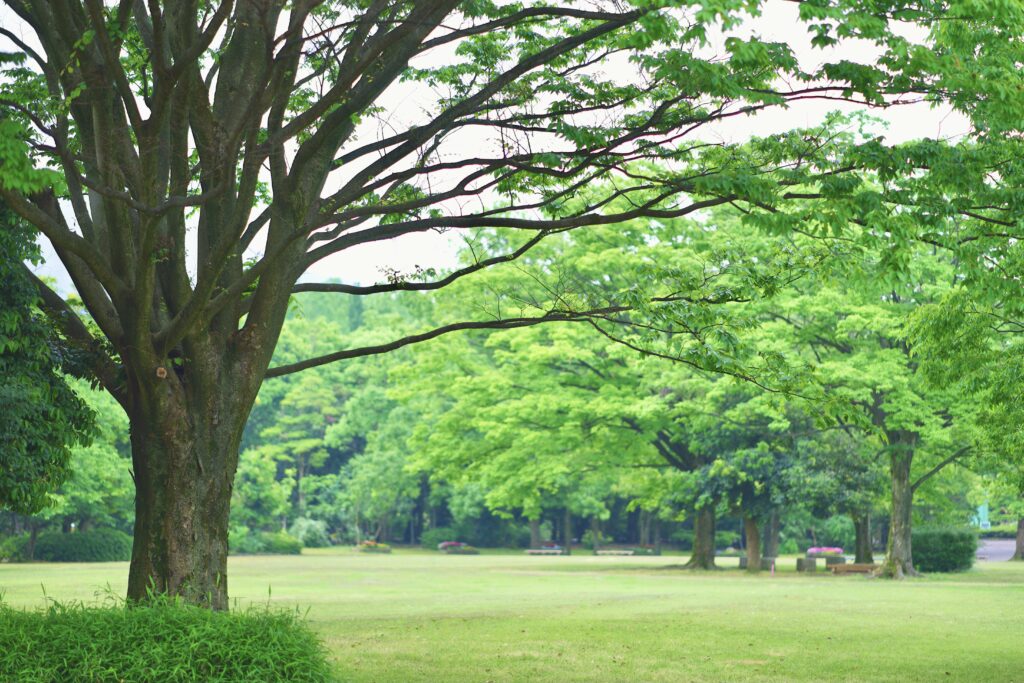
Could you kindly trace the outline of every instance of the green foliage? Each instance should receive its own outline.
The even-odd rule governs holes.
[[[0,450],[0,507],[27,514],[37,512],[52,503],[49,496],[68,476],[72,444],[88,444],[93,422],[92,413],[70,387],[61,372],[67,350],[52,327],[36,309],[36,289],[22,265],[23,260],[39,258],[29,228],[0,201],[0,312],[0,432],[3,436],[3,446]]]
[[[0,603],[0,679],[14,681],[60,681],[70,683],[131,681],[141,683],[233,682],[238,681],[321,682],[331,679],[324,648],[306,624],[293,612],[253,608],[222,613],[159,600],[154,605],[143,607],[119,605],[99,607],[53,602],[45,609],[25,612]]]
[[[994,525],[988,529],[982,530],[978,533],[979,538],[992,539],[1015,539],[1017,535],[1017,523],[1006,523],[1004,524]],[[0,546],[0,553],[2,553],[2,546]]]
[[[61,562],[101,562],[126,561],[130,559],[132,548],[132,538],[123,532],[113,529],[98,528],[73,533],[45,532],[38,536],[33,559],[44,561]]]
[[[30,538],[26,533],[18,535],[10,536],[0,540],[0,562],[23,562],[28,560],[27,552]]]
[[[438,549],[438,544],[448,541],[460,541],[456,533],[453,529],[446,527],[438,527],[423,531],[420,537],[420,543],[423,548],[433,550]]]
[[[316,548],[325,547],[332,545],[327,530],[327,525],[324,521],[320,520],[305,518],[298,518],[292,524],[289,529],[289,534],[293,537],[300,540],[304,547]]]
[[[238,554],[269,554],[296,555],[300,554],[303,547],[302,541],[286,532],[282,531],[272,532],[263,532],[253,531],[244,526],[236,525],[231,527],[229,534],[229,548],[231,552]]]
[[[912,536],[913,556],[915,567],[924,572],[955,572],[968,570],[973,566],[977,547],[977,533],[972,529],[947,527],[945,528],[923,528],[914,530]]]
[[[260,537],[263,547],[263,552],[269,554],[297,555],[301,553],[303,545],[301,540],[285,532],[281,531],[279,532],[264,532]]]

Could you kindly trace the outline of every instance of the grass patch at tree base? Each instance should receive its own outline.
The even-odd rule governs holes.
[[[331,680],[324,647],[295,611],[254,607],[234,612],[217,612],[159,598],[147,606],[126,606],[123,601],[94,606],[76,602],[67,603],[51,602],[46,608],[23,610],[0,603],[0,681],[71,683],[97,683],[129,681],[136,683],[167,683],[267,681],[312,683]]]

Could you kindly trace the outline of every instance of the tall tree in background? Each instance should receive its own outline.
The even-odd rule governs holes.
[[[600,315],[643,300],[686,304],[689,293],[670,277],[654,278],[617,297],[542,310],[519,306],[511,316],[448,323],[427,332],[364,348],[348,348],[278,367],[269,367],[293,291],[328,291],[357,296],[396,290],[436,289],[498,262],[514,259],[551,233],[640,217],[670,218],[729,203],[773,209],[796,188],[839,174],[828,130],[798,131],[734,146],[702,132],[713,125],[797,100],[821,97],[884,104],[887,95],[913,90],[916,77],[892,79],[886,69],[905,61],[910,44],[890,28],[894,20],[928,22],[929,2],[909,11],[904,2],[803,4],[800,11],[817,46],[860,35],[883,46],[879,66],[839,61],[804,71],[788,45],[762,41],[739,29],[734,2],[683,3],[653,0],[578,3],[407,2],[402,0],[183,3],[5,0],[23,26],[0,32],[25,58],[6,73],[0,125],[0,196],[53,244],[97,327],[90,329],[70,306],[55,310],[64,332],[87,354],[98,381],[120,402],[129,417],[137,497],[128,597],[143,600],[149,590],[181,594],[191,601],[225,609],[228,508],[244,424],[263,380],[338,360],[382,352],[464,328],[505,328]],[[446,276],[395,274],[379,285],[295,284],[309,267],[344,250],[417,232],[485,227],[513,228],[522,235],[508,251],[488,251]],[[429,94],[433,104],[416,120],[383,122],[373,136],[374,119],[399,79]],[[569,210],[568,199],[601,179],[614,179],[608,190]],[[644,171],[647,158],[672,161],[665,171]],[[475,140],[471,154],[450,144],[452,138]],[[726,38],[717,49],[707,39],[722,29]],[[608,210],[612,198],[627,200],[628,209]],[[47,302],[58,298],[37,282]]]

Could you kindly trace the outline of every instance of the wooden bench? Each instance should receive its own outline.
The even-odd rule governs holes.
[[[636,553],[632,550],[625,549],[627,550],[598,550],[594,553],[597,555],[618,556],[631,556]]]
[[[560,549],[529,549],[524,552],[529,555],[562,555],[564,550]]]
[[[853,563],[849,564],[835,564],[828,567],[835,575],[843,574],[867,574],[871,573],[877,569],[879,565],[875,564],[859,563]]]

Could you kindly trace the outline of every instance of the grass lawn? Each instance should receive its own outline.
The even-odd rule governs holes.
[[[896,583],[859,577],[805,576],[786,571],[752,577],[735,570],[696,573],[664,568],[683,558],[663,557],[528,557],[518,554],[455,556],[403,550],[390,555],[357,554],[347,549],[306,550],[302,556],[238,557],[230,559],[230,593],[240,601],[302,607],[330,650],[340,681],[531,681],[971,681],[1024,683],[1024,563],[983,563],[971,572]],[[119,595],[125,589],[126,564],[0,565],[0,587],[9,605],[43,605],[41,585],[55,599],[93,601],[95,591],[107,584]]]

